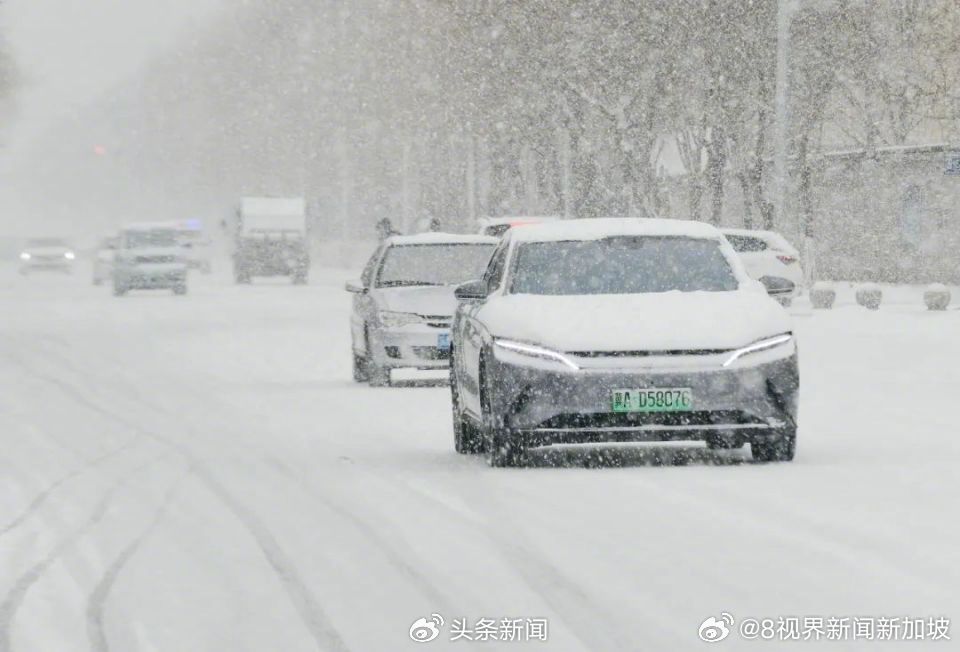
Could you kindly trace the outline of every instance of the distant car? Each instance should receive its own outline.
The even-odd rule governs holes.
[[[517,216],[515,217],[502,217],[496,218],[488,217],[479,219],[479,233],[485,235],[493,237],[501,237],[512,228],[519,226],[526,226],[556,221],[561,218],[554,216]]]
[[[804,281],[804,275],[800,262],[799,252],[781,234],[770,231],[739,229],[720,229],[733,248],[738,253],[751,277],[764,283],[771,295],[785,305],[789,306],[794,298],[799,295]]]
[[[176,229],[164,225],[150,224],[134,224],[126,227],[122,230],[113,266],[113,286],[115,296],[122,296],[133,289],[170,289],[176,294],[181,295],[187,293],[187,263]]]
[[[113,273],[114,261],[119,242],[118,236],[104,238],[100,241],[94,254],[92,274],[93,280],[93,284],[98,286],[113,279]]]
[[[485,451],[492,467],[523,464],[527,448],[564,444],[681,440],[704,440],[712,448],[734,448],[750,442],[755,461],[790,461],[794,456],[797,428],[798,364],[790,317],[745,271],[739,258],[717,229],[706,224],[676,220],[634,219],[590,219],[548,224],[510,231],[495,252],[482,279],[457,288],[459,304],[452,327],[451,383],[455,449],[462,453]]]
[[[55,271],[65,273],[72,273],[73,268],[76,257],[75,251],[68,241],[60,238],[35,238],[27,241],[19,256],[20,264],[19,271],[23,276],[38,271]]]
[[[391,370],[400,368],[443,369],[449,365],[450,322],[456,305],[454,290],[456,286],[481,274],[498,241],[484,236],[428,233],[418,235],[389,237],[376,251],[367,264],[359,281],[348,283],[347,290],[354,293],[351,325],[354,379],[359,382],[367,381],[374,386],[389,386]]]

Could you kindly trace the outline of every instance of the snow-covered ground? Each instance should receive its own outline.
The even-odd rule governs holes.
[[[955,411],[960,389],[960,311],[925,312],[917,289],[897,289],[895,302],[874,314],[851,304],[852,293],[832,312],[813,312],[801,302],[794,310],[801,349],[802,401],[798,459],[793,465],[752,465],[746,452],[711,453],[700,447],[650,446],[611,450],[606,456],[571,449],[541,457],[531,470],[496,470],[453,452],[447,387],[419,379],[383,390],[353,384],[349,372],[346,272],[316,269],[310,287],[292,287],[281,281],[236,288],[221,276],[199,277],[186,298],[150,292],[119,299],[88,284],[88,275],[19,278],[11,268],[0,268],[0,652],[126,651],[249,651],[455,649],[650,650],[703,649],[696,632],[703,619],[729,611],[736,619],[787,616],[960,617],[960,432]],[[452,618],[548,618],[549,643],[449,641]],[[407,636],[412,622],[435,612],[446,620],[436,641],[418,645]],[[820,643],[817,649],[889,649],[890,643]],[[717,648],[745,646],[736,631]]]

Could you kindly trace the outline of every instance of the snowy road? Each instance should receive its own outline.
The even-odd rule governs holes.
[[[606,459],[573,451],[551,456],[532,470],[495,470],[452,451],[447,387],[422,381],[376,391],[349,381],[346,275],[317,272],[308,288],[269,283],[242,288],[205,277],[183,298],[147,293],[119,300],[86,284],[87,276],[22,279],[2,268],[0,278],[0,652],[126,651],[250,651],[451,649],[654,650],[704,649],[696,631],[703,620],[726,610],[736,618],[791,616],[960,616],[959,430],[954,412],[960,384],[960,311],[925,313],[915,301],[869,313],[852,305],[817,314],[797,308],[803,378],[798,460],[792,465],[747,464],[748,454],[658,446],[628,449]],[[450,641],[452,618],[547,618],[549,643]],[[435,612],[446,619],[437,641],[417,645],[407,635],[412,622]],[[885,649],[882,643],[820,644],[815,649]],[[746,646],[735,631],[718,649]]]

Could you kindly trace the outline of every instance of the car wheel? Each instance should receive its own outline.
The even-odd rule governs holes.
[[[483,440],[481,434],[472,422],[461,414],[460,401],[452,367],[450,380],[454,441],[456,452],[462,454],[475,454],[483,452]]]
[[[292,283],[295,285],[303,285],[307,284],[308,278],[306,273],[297,273],[292,276]]]
[[[369,384],[373,387],[385,387],[389,386],[391,382],[390,369],[387,367],[383,367],[372,363],[368,363],[366,372]]]
[[[174,295],[183,295],[187,294],[187,288],[186,284],[179,284],[172,288]]]
[[[762,463],[775,462],[788,462],[794,459],[796,448],[796,426],[779,429],[777,437],[768,440],[751,442],[751,450],[754,461]]]
[[[365,382],[368,380],[367,373],[367,364],[366,359],[354,353],[353,356],[353,380],[356,382]]]
[[[243,270],[235,270],[234,275],[236,284],[251,284],[251,275],[247,272]]]
[[[493,412],[493,403],[490,398],[491,394],[491,389],[485,377],[483,360],[481,360],[480,381],[481,385],[482,435],[483,444],[489,466],[497,468],[523,466],[525,458],[525,452],[522,446],[516,443],[510,429],[503,425],[503,417]]]
[[[114,284],[113,292],[114,296],[121,297],[127,293],[128,289],[122,285]]]

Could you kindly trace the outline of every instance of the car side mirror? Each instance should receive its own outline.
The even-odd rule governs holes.
[[[346,291],[355,294],[365,294],[367,290],[360,281],[348,281],[345,286]]]
[[[768,295],[772,297],[777,297],[790,294],[794,291],[795,285],[792,281],[783,278],[770,276],[762,276],[759,280],[766,290]]]
[[[455,288],[455,298],[459,301],[484,300],[488,295],[488,291],[487,284],[481,280],[467,282]]]

